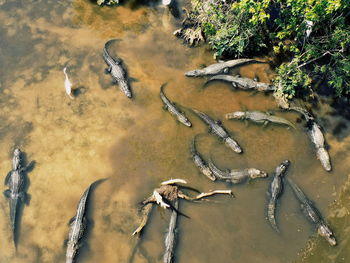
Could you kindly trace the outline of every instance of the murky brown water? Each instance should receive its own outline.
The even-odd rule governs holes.
[[[236,168],[255,167],[271,172],[283,159],[291,159],[292,165],[287,176],[296,180],[328,219],[335,231],[340,243],[337,248],[329,248],[324,240],[317,238],[308,239],[315,232],[303,217],[293,195],[288,187],[282,197],[277,214],[281,235],[274,233],[265,218],[266,194],[269,179],[263,179],[237,186],[211,182],[198,173],[190,158],[189,145],[193,135],[207,132],[205,125],[187,110],[187,114],[195,126],[191,129],[181,126],[165,111],[159,98],[159,86],[168,81],[165,91],[169,98],[184,106],[199,109],[219,119],[226,113],[244,108],[258,110],[277,109],[271,96],[230,90],[229,85],[215,82],[202,89],[203,79],[184,78],[183,72],[214,62],[206,48],[186,48],[170,34],[177,23],[163,7],[155,6],[100,8],[87,1],[11,1],[1,0],[0,5],[0,89],[1,120],[0,135],[0,171],[4,178],[10,168],[11,151],[17,145],[27,153],[28,160],[34,160],[38,163],[29,175],[30,181],[28,192],[31,196],[30,205],[24,208],[20,221],[18,251],[14,250],[9,222],[9,211],[6,199],[0,197],[0,262],[65,262],[65,249],[62,245],[68,234],[68,221],[74,215],[79,198],[90,183],[101,178],[110,178],[93,189],[89,212],[90,222],[78,262],[161,262],[165,229],[170,213],[155,209],[141,241],[135,251],[136,240],[129,236],[140,222],[137,214],[138,202],[150,194],[157,183],[170,178],[184,178],[192,185],[204,191],[211,189],[232,189],[237,198],[214,197],[211,202],[181,203],[179,208],[192,219],[179,218],[179,238],[176,257],[178,262],[194,263],[199,262],[347,262],[350,258],[348,248],[350,244],[349,187],[340,187],[348,180],[350,140],[347,129],[339,130],[339,123],[347,122],[325,106],[315,111],[325,129],[334,169],[333,173],[326,173],[316,159],[313,148],[300,123],[296,132],[276,125],[265,128],[234,121],[223,122],[244,149],[244,155],[237,155],[208,133],[198,139],[198,149],[206,157],[211,156],[220,167]],[[103,44],[111,38],[121,39],[110,47],[111,52],[119,55],[127,66],[135,96],[134,100],[128,100],[117,87],[110,84],[111,77],[102,73],[106,66],[101,55]],[[259,77],[261,81],[268,81],[271,72],[266,65],[241,67],[240,74],[250,77]],[[64,92],[62,68],[67,64],[71,80],[80,93],[75,100],[70,100]],[[278,113],[295,122],[298,115]]]

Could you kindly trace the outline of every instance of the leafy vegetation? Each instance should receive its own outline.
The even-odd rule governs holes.
[[[119,4],[119,0],[96,0],[97,4],[101,6],[102,5],[114,5]]]
[[[312,91],[318,87],[326,87],[328,92],[337,96],[350,95],[350,0],[228,0],[224,1],[218,0],[192,0],[193,6],[193,13],[196,15],[207,40],[215,51],[215,55],[221,57],[240,57],[265,54],[282,58],[283,63],[279,64],[276,69],[277,75],[275,83],[279,90],[289,98]]]

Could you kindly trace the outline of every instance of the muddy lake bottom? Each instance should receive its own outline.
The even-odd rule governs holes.
[[[99,7],[88,1],[4,1],[0,2],[0,108],[0,171],[4,178],[11,168],[11,160],[14,147],[21,147],[29,161],[35,160],[36,165],[28,175],[30,202],[20,213],[17,252],[13,246],[8,204],[6,197],[0,198],[0,262],[34,263],[39,262],[63,262],[65,258],[64,240],[68,238],[68,222],[75,214],[78,201],[87,187],[96,180],[108,178],[91,191],[87,216],[89,222],[77,262],[162,262],[165,235],[171,211],[154,208],[141,240],[130,236],[141,220],[138,214],[139,202],[149,196],[160,182],[173,178],[183,178],[190,185],[204,192],[216,189],[231,189],[236,197],[217,196],[198,202],[180,201],[180,210],[191,218],[179,217],[175,262],[198,263],[226,262],[273,263],[298,262],[350,262],[349,169],[350,138],[347,117],[321,100],[313,112],[325,133],[333,168],[331,173],[324,171],[306,134],[305,123],[297,114],[278,110],[272,95],[234,90],[228,83],[214,82],[204,87],[205,78],[185,78],[184,72],[215,62],[208,47],[189,48],[171,34],[180,25],[180,21],[172,17],[167,9],[159,5],[120,6],[115,8]],[[291,189],[286,185],[277,208],[277,220],[281,233],[275,233],[266,220],[267,190],[274,168],[285,159],[292,161],[287,176],[295,181],[315,204],[334,231],[338,242],[337,247],[329,247],[325,240],[317,236],[313,227],[303,216]],[[238,185],[210,181],[198,172],[191,159],[190,144],[195,134],[202,134],[197,141],[198,151],[206,158],[212,158],[219,167],[233,169],[253,167],[266,171],[271,176]],[[110,52],[121,57],[130,77],[134,99],[128,99],[104,72],[106,65],[102,57],[102,49],[106,41],[114,38],[118,40],[110,46]],[[273,111],[275,115],[283,117],[296,124],[297,130],[275,125],[262,126],[223,118],[226,113],[245,109],[250,110]],[[208,132],[208,128],[189,109],[198,109],[221,121],[243,148],[244,154],[236,154]],[[179,123],[165,110],[159,96],[159,90],[162,83],[167,83],[165,90],[167,97],[179,105],[193,123],[193,128],[188,128]],[[231,73],[268,82],[274,73],[266,63],[235,68]],[[72,100],[65,94],[63,69],[66,65],[77,96]]]

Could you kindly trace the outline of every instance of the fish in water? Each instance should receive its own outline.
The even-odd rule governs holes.
[[[68,77],[68,75],[66,71],[67,69],[67,67],[64,67],[63,72],[65,76],[65,81],[64,83],[66,92],[68,96],[72,99],[74,99],[73,93],[72,90],[72,84]]]
[[[280,196],[282,194],[283,188],[283,181],[282,179],[286,172],[290,164],[290,160],[284,160],[281,164],[276,167],[274,177],[269,187],[269,191],[268,192],[270,196],[270,199],[268,204],[267,211],[268,219],[273,229],[277,232],[279,232],[275,217],[275,213],[277,200]]]

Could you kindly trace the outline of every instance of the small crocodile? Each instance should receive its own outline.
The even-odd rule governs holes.
[[[229,134],[222,125],[220,121],[216,121],[214,120],[206,114],[197,110],[193,109],[193,110],[197,115],[203,121],[209,126],[209,131],[216,135],[217,136],[224,141],[225,144],[235,152],[237,153],[241,153],[242,151],[241,147],[238,144],[233,138],[231,138]]]
[[[292,123],[285,119],[280,117],[274,116],[271,115],[260,111],[236,111],[238,112],[227,113],[225,116],[226,119],[250,120],[257,123],[266,125],[270,122],[272,123],[286,125],[296,129],[296,128]]]
[[[126,73],[123,67],[121,65],[122,61],[119,57],[114,58],[108,53],[107,48],[108,44],[113,41],[115,40],[113,39],[106,42],[103,49],[103,57],[108,66],[108,69],[106,69],[106,72],[111,74],[111,75],[116,83],[118,83],[119,87],[124,93],[128,98],[132,98],[132,95],[131,90],[129,86],[128,81],[126,77]]]
[[[315,208],[313,204],[306,196],[302,191],[292,180],[288,179],[287,180],[292,189],[300,204],[302,210],[307,219],[316,226],[318,234],[326,239],[331,246],[335,246],[337,243],[334,235],[332,231],[323,219],[319,211]]]
[[[5,179],[5,185],[9,185],[9,189],[4,191],[4,196],[9,200],[10,216],[11,226],[13,234],[13,239],[16,246],[16,224],[17,212],[19,208],[20,201],[28,205],[29,201],[29,195],[25,191],[27,183],[27,179],[25,173],[27,171],[33,166],[35,162],[33,160],[28,166],[24,166],[21,149],[16,148],[13,153],[12,164],[12,169],[7,175]]]
[[[227,75],[218,75],[211,77],[206,83],[211,82],[209,81],[219,80],[223,81],[230,82],[234,88],[239,88],[245,90],[269,91],[274,91],[275,87],[272,85],[266,83],[258,82],[254,80],[248,78],[235,76]]]
[[[331,171],[331,166],[329,154],[325,148],[325,143],[324,136],[321,130],[319,125],[314,121],[310,121],[308,125],[309,127],[308,134],[311,141],[315,146],[316,147],[316,151],[317,157],[320,161],[323,167],[326,171]]]
[[[169,226],[165,239],[165,252],[163,258],[163,262],[166,263],[173,263],[174,261],[174,253],[176,240],[176,226],[178,213],[176,212],[178,209],[178,200],[179,199],[175,200],[174,207],[175,209],[172,211],[170,219]]]
[[[70,227],[69,236],[67,241],[66,262],[66,263],[70,263],[74,262],[74,260],[79,248],[79,242],[83,235],[86,228],[86,215],[87,200],[92,184],[86,189],[86,190],[82,196],[78,204],[76,215],[69,221]]]
[[[251,179],[262,178],[267,177],[267,173],[263,171],[253,168],[240,169],[222,170],[217,167],[212,161],[213,160],[209,160],[208,164],[210,169],[211,169],[216,179],[224,181],[235,184],[241,183],[249,178]]]
[[[284,160],[281,164],[276,167],[274,177],[269,187],[269,191],[270,198],[267,209],[268,219],[272,227],[275,231],[279,232],[279,230],[276,223],[275,214],[277,200],[280,196],[283,190],[283,183],[282,179],[287,170],[288,166],[289,166],[290,162],[289,160]]]
[[[195,142],[196,136],[192,139],[191,150],[192,158],[195,165],[197,166],[201,173],[208,177],[211,181],[215,181],[216,179],[216,178],[211,170],[208,166],[206,162],[199,153],[196,149]]]
[[[166,109],[173,115],[178,119],[178,121],[185,125],[185,126],[190,127],[192,126],[191,122],[188,119],[176,106],[175,103],[171,102],[165,95],[164,92],[164,88],[165,84],[163,84],[160,89],[160,97],[162,101],[164,104],[164,108]]]
[[[223,62],[216,63],[208,66],[202,69],[198,69],[190,71],[185,73],[185,76],[190,77],[200,77],[210,75],[214,75],[222,73],[228,73],[229,68],[234,68],[232,67],[241,66],[250,63],[264,63],[266,62],[261,62],[254,59],[234,59],[236,60],[231,60]]]

